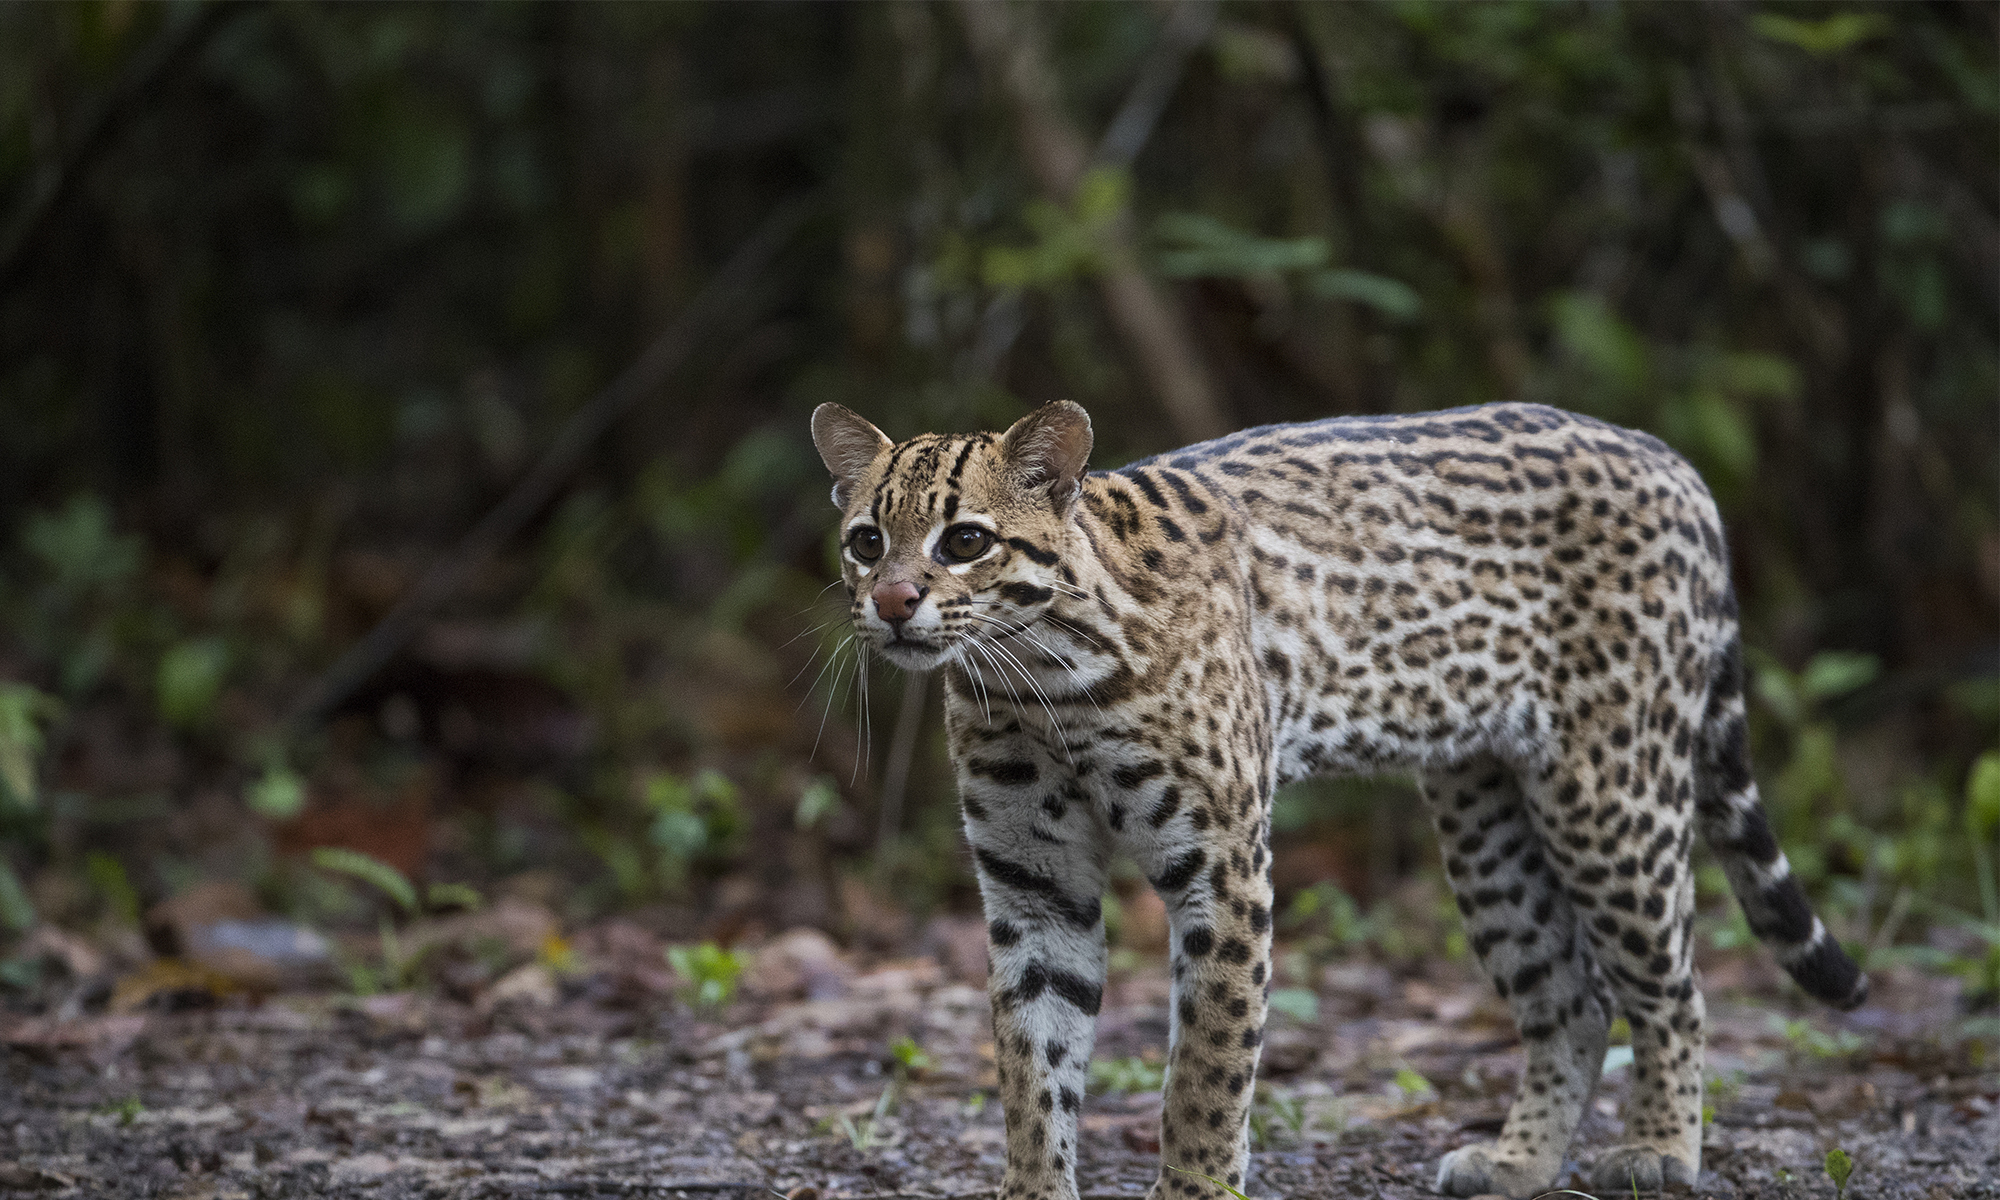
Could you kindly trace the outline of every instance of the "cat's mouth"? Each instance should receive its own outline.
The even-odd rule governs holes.
[[[890,663],[907,670],[928,670],[941,664],[948,655],[948,649],[939,642],[897,634],[885,641],[878,642],[877,649]]]

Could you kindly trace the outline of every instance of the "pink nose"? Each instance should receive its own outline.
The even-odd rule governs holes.
[[[879,583],[873,590],[872,595],[878,614],[884,619],[893,622],[901,622],[913,616],[928,588],[921,589],[909,581]]]

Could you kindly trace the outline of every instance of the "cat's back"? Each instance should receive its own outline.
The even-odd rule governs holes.
[[[1363,556],[1419,546],[1473,550],[1491,546],[1524,550],[1600,544],[1621,528],[1644,527],[1650,542],[1661,533],[1689,540],[1703,557],[1724,558],[1714,504],[1694,468],[1656,437],[1586,416],[1538,404],[1501,403],[1420,413],[1343,416],[1312,422],[1258,427],[1134,462],[1111,473],[1155,493],[1160,482],[1179,480],[1232,501],[1250,529],[1297,537],[1303,545],[1359,563]],[[1336,529],[1349,535],[1337,543],[1323,538]]]

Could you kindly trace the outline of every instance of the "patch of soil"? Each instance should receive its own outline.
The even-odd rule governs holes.
[[[407,994],[374,997],[286,996],[189,1012],[15,1022],[8,1030],[0,1097],[0,1195],[31,1197],[366,1197],[667,1196],[729,1200],[809,1189],[823,1200],[990,1197],[1002,1172],[1002,1143],[984,991],[925,958],[870,964],[821,962],[794,993],[816,997],[743,1003],[703,1016],[665,995],[579,978],[484,1007]],[[1846,1195],[1854,1200],[2000,1199],[2000,1075],[1991,1025],[1966,1022],[1949,987],[1917,975],[1878,977],[1876,1003],[1845,1017],[1711,986],[1711,1105],[1699,1197],[1834,1198],[1823,1156],[1838,1145],[1858,1164]],[[1315,1022],[1272,1016],[1251,1196],[1425,1197],[1440,1154],[1498,1129],[1521,1059],[1503,1010],[1481,982],[1442,966],[1414,980],[1363,964],[1326,971]],[[1158,1093],[1092,1096],[1085,1109],[1079,1182],[1089,1200],[1142,1196],[1156,1172]],[[1156,1056],[1166,1041],[1166,982],[1157,964],[1118,976],[1108,992],[1097,1057]],[[1609,1074],[1576,1148],[1580,1159],[1614,1141],[1629,1067]],[[923,1049],[921,1070],[900,1069],[889,1046],[906,1036]]]

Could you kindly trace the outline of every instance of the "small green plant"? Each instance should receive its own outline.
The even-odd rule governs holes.
[[[0,804],[9,809],[27,811],[35,808],[38,801],[38,760],[45,746],[45,726],[57,718],[63,710],[60,702],[29,685],[13,682],[0,682]]]
[[[795,825],[802,830],[812,828],[839,808],[840,796],[837,787],[831,778],[822,776],[809,783],[801,792],[795,811]]]
[[[121,1127],[130,1127],[144,1111],[144,1104],[136,1093],[119,1100],[107,1102],[97,1107],[96,1111],[101,1114],[116,1117]]]
[[[342,847],[323,846],[314,849],[311,854],[313,864],[323,870],[357,879],[371,885],[385,894],[406,914],[413,914],[419,909],[416,890],[407,877],[391,865],[362,852]]]
[[[862,1153],[890,1144],[893,1139],[886,1131],[888,1119],[894,1112],[900,1091],[900,1082],[892,1079],[884,1088],[870,1114],[857,1119],[844,1112],[837,1114],[835,1124],[848,1140],[855,1151]]]
[[[39,761],[45,746],[45,725],[58,717],[63,709],[57,700],[24,683],[0,682],[0,837],[12,826],[29,823],[37,817],[39,808]],[[35,924],[36,912],[0,841],[0,928],[21,932]],[[14,968],[10,961],[6,982],[13,983],[26,977],[26,967]]]
[[[1091,1061],[1088,1074],[1090,1090],[1099,1094],[1154,1091],[1161,1088],[1164,1082],[1164,1071],[1162,1067],[1133,1055],[1118,1059]]]
[[[1803,1019],[1786,1019],[1772,1014],[1772,1026],[1782,1034],[1794,1059],[1824,1060],[1849,1056],[1866,1048],[1870,1044],[1867,1038],[1846,1030],[1840,1030],[1830,1034]]]
[[[245,801],[252,811],[271,820],[282,821],[295,817],[304,809],[307,797],[304,780],[279,758],[274,758],[259,777],[246,788]]]
[[[1406,1066],[1398,1068],[1393,1078],[1393,1084],[1408,1102],[1436,1098],[1437,1090],[1430,1080],[1413,1069]]]
[[[1268,998],[1268,1005],[1271,1010],[1285,1015],[1301,1023],[1312,1023],[1318,1019],[1318,994],[1310,989],[1302,988],[1273,989]]]
[[[1827,1152],[1824,1161],[1824,1169],[1835,1185],[1837,1198],[1844,1198],[1846,1188],[1854,1168],[1853,1160],[1843,1148],[1835,1147]]]
[[[114,856],[102,851],[90,851],[85,860],[86,875],[92,887],[102,901],[106,914],[124,927],[136,927],[140,920],[140,898],[122,862]]]
[[[910,1037],[906,1035],[897,1038],[890,1043],[889,1050],[897,1072],[903,1074],[928,1070],[933,1064],[931,1057]]]
[[[718,1009],[733,998],[740,976],[748,965],[747,956],[740,952],[724,949],[711,941],[694,946],[678,945],[669,947],[666,952],[667,961],[684,982],[686,999],[697,1008]]]
[[[1960,916],[1956,921],[1974,933],[1986,947],[1982,958],[1961,963],[1961,971],[1976,994],[1991,995],[2000,994],[2000,883],[1996,883],[1996,834],[2000,834],[2000,751],[1988,751],[1977,760],[1968,776],[1965,792],[1964,822],[1975,863],[1982,910],[1982,921]]]
[[[1323,882],[1297,893],[1280,924],[1305,936],[1310,957],[1322,962],[1373,947],[1389,958],[1401,958],[1409,952],[1409,941],[1389,905],[1378,903],[1364,915],[1355,899],[1333,882]]]
[[[353,994],[364,997],[382,993],[406,990],[418,982],[420,965],[429,952],[429,947],[407,953],[394,924],[385,916],[379,924],[377,958],[373,962],[335,950],[336,961],[346,975],[349,989]]]
[[[1826,704],[1870,684],[1880,673],[1880,660],[1870,654],[1828,650],[1817,654],[1798,672],[1789,671],[1772,657],[1753,651],[1755,692],[1765,708],[1787,732],[1791,756],[1772,783],[1773,815],[1779,818],[1789,839],[1805,840],[1821,801],[1846,801],[1849,787],[1836,750],[1836,729],[1824,712]],[[1811,867],[1810,856],[1794,864]],[[1835,804],[1837,811],[1847,811],[1846,803]]]
[[[155,674],[155,691],[158,714],[168,726],[184,732],[201,732],[214,726],[216,705],[229,669],[231,657],[227,643],[220,638],[204,637],[183,641],[170,648],[159,660]]]
[[[671,889],[684,885],[691,865],[704,856],[727,853],[747,827],[735,783],[717,771],[703,769],[690,780],[669,772],[656,772],[646,780],[643,790],[644,803],[652,815],[647,838],[658,849],[657,868],[661,884]]]
[[[1252,1109],[1249,1120],[1254,1143],[1260,1148],[1269,1148],[1281,1140],[1276,1135],[1282,1131],[1286,1144],[1295,1144],[1301,1140],[1308,1122],[1308,1110],[1306,1097],[1273,1087],[1266,1086],[1259,1089],[1258,1102]]]

